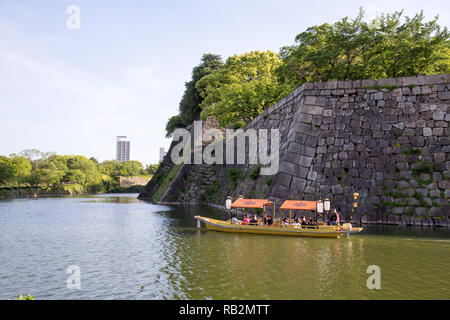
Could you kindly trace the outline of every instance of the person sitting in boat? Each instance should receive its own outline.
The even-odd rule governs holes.
[[[316,225],[311,217],[307,217],[307,219],[306,224],[308,229],[315,228],[316,228]]]
[[[296,221],[291,224],[291,225],[296,227],[300,225],[300,219],[299,218],[295,218],[294,221]]]
[[[257,215],[253,216],[251,220],[249,221],[249,225],[257,225],[258,221],[256,217],[256,216]]]
[[[289,225],[289,223],[288,218],[284,218],[283,221],[283,226],[288,227]]]
[[[236,214],[233,214],[231,219],[231,223],[234,224],[239,224],[242,222],[236,218]]]
[[[266,219],[266,226],[272,226],[273,224],[273,219],[271,215],[268,215]]]
[[[300,220],[301,225],[306,225],[307,224],[306,219],[303,215],[302,217],[301,215]]]
[[[244,218],[242,224],[245,225],[249,225],[250,220],[248,216],[247,215],[246,213],[244,216]]]
[[[331,214],[330,218],[328,222],[328,225],[334,225],[339,224],[339,215],[336,209],[335,208]]]

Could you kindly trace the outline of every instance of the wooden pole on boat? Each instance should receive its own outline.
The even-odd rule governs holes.
[[[275,213],[275,200],[273,203],[273,219],[272,226],[274,226],[275,220],[276,216],[275,218],[276,211]]]
[[[290,208],[289,213],[289,225],[291,225],[291,215],[292,211]]]
[[[265,224],[264,222],[265,218],[265,209],[266,205],[264,204],[262,207],[262,212],[263,210],[262,217],[262,222],[264,226]]]

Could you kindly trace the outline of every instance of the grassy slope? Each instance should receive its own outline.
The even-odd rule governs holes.
[[[160,201],[160,199],[168,187],[170,183],[175,176],[178,172],[182,165],[178,164],[179,165],[174,165],[167,175],[165,175],[163,179],[158,188],[152,196],[155,201]]]

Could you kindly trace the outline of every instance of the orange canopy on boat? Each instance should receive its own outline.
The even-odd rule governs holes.
[[[271,202],[267,199],[246,199],[240,198],[231,204],[232,209],[233,208],[262,208],[265,206],[273,206],[273,203]]]
[[[280,209],[300,210],[316,210],[316,201],[312,201],[292,200],[287,200],[281,205]]]

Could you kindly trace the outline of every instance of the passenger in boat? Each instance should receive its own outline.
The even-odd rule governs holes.
[[[307,227],[305,227],[309,229],[313,228],[312,229],[316,228],[316,224],[314,222],[311,217],[307,217],[307,219],[306,223]]]
[[[253,217],[249,222],[249,225],[257,225],[258,221],[256,218],[256,215],[254,216]]]
[[[288,227],[289,225],[289,223],[288,218],[284,218],[283,221],[283,226]]]
[[[312,226],[315,225],[311,217],[307,217],[307,224],[308,226]]]
[[[235,217],[237,216],[233,216],[231,220],[231,223],[234,224],[239,224],[242,222]]]
[[[300,221],[299,218],[295,218],[294,222],[295,220],[295,222],[290,225],[296,226],[299,226],[300,225]]]
[[[250,221],[250,220],[247,215],[246,213],[244,216],[244,218],[242,224],[244,225],[248,225]]]
[[[266,219],[266,226],[272,226],[273,224],[273,219],[271,215],[268,215]]]
[[[301,225],[306,225],[307,224],[306,220],[307,219],[303,216],[302,215],[300,221],[301,219]]]
[[[334,225],[339,224],[339,215],[336,209],[335,208],[331,214],[330,218],[328,222],[328,225]]]

